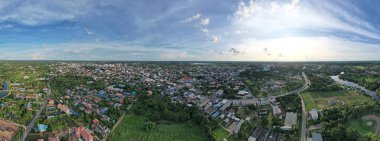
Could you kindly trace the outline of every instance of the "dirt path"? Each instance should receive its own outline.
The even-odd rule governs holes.
[[[366,115],[364,116],[360,119],[367,120],[372,120],[376,121],[376,128],[375,129],[376,133],[380,133],[380,117],[379,117],[375,115]]]

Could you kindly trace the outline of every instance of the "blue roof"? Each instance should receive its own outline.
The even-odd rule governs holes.
[[[211,115],[214,119],[215,118],[221,114],[219,112],[215,112]]]
[[[104,113],[108,111],[108,107],[106,107],[102,109],[99,111],[102,113]]]
[[[97,93],[100,94],[106,94],[106,91],[102,90],[101,90]]]
[[[48,126],[44,124],[38,124],[36,130],[38,132],[43,132],[47,130]]]

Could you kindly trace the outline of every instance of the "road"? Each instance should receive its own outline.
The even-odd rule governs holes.
[[[119,119],[115,125],[114,125],[109,134],[105,134],[107,135],[102,139],[102,141],[106,141],[108,139],[108,135],[112,133],[121,122],[125,116],[126,115],[124,112],[123,114]],[[134,103],[132,103],[127,107],[127,111],[129,111],[131,107],[132,107]]]
[[[300,140],[302,141],[306,141],[306,130],[307,132],[306,126],[307,112],[305,106],[304,101],[300,94],[297,94],[301,97],[302,109],[302,113],[303,111],[302,116],[302,120],[301,131],[301,135]]]
[[[272,96],[272,98],[276,98],[285,96],[293,94],[297,94],[307,89],[311,83],[310,81],[304,72],[302,72],[302,73],[305,83],[302,87],[297,89],[284,94],[279,95],[275,96]]]
[[[25,140],[27,136],[31,130],[35,125],[36,120],[40,117],[40,115],[45,108],[48,102],[48,98],[49,100],[51,95],[51,90],[50,85],[51,79],[49,78],[48,86],[47,95],[43,104],[40,108],[39,110],[32,120],[26,128],[26,129],[21,138],[20,139],[21,141],[25,141]]]
[[[302,109],[302,118],[301,133],[300,140],[302,141],[306,141],[306,130],[307,132],[306,126],[307,112],[305,106],[304,101],[300,94],[298,94],[305,90],[309,87],[311,83],[307,76],[304,72],[302,72],[302,76],[303,76],[305,82],[304,86],[298,89],[292,91],[285,94],[280,95],[272,97],[275,98],[285,96],[293,94],[297,94],[301,97]]]

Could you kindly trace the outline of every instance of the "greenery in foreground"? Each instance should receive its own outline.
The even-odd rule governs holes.
[[[196,141],[207,140],[206,135],[200,131],[197,126],[190,123],[180,123],[169,121],[164,121],[152,123],[147,118],[143,116],[131,115],[127,115],[120,124],[114,131],[110,136],[109,141],[119,141],[127,139],[131,141],[169,141],[167,140]]]
[[[376,103],[377,104],[358,106],[353,107],[337,108],[323,110],[321,116],[320,121],[323,130],[321,132],[324,140],[338,140],[355,141],[360,140],[358,141],[380,140],[380,136],[372,132],[365,132],[369,129],[356,126],[357,123],[352,123],[363,115],[363,111],[370,111],[374,113],[379,112],[380,104]]]
[[[131,113],[126,116],[121,123],[110,136],[110,140],[128,139],[133,140],[153,141],[160,140],[183,140],[187,141],[210,140],[215,140],[212,136],[212,131],[218,127],[218,123],[213,119],[205,114],[196,107],[187,107],[183,105],[170,103],[169,98],[156,95],[152,96],[141,95],[131,110]]]

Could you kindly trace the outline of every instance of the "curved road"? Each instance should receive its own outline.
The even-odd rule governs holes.
[[[301,97],[302,109],[302,120],[301,131],[300,140],[302,141],[306,141],[306,122],[307,114],[303,98],[298,94],[305,90],[309,87],[311,83],[310,81],[304,72],[302,72],[303,77],[305,82],[304,86],[298,89],[285,94],[280,95],[272,97],[275,98],[285,96],[293,94],[297,94]]]
[[[20,139],[20,141],[25,141],[25,140],[27,136],[31,130],[35,125],[36,120],[37,120],[42,112],[45,108],[48,102],[48,98],[49,100],[51,95],[50,83],[51,79],[49,78],[48,86],[47,95],[43,104],[40,108],[39,110],[32,120],[28,126],[27,126],[25,131]]]
[[[304,72],[302,72],[302,73],[305,83],[303,86],[303,87],[300,88],[287,93],[275,96],[272,96],[272,98],[276,98],[289,95],[293,94],[297,94],[307,89],[311,83],[310,81]]]

